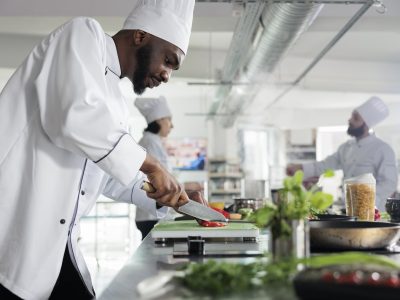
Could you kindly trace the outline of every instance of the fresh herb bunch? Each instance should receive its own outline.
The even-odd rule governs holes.
[[[291,228],[289,224],[291,220],[300,220],[310,216],[314,216],[326,210],[333,202],[333,196],[329,194],[319,191],[317,186],[315,184],[308,192],[302,185],[304,175],[302,171],[298,171],[291,177],[284,178],[284,188],[279,191],[279,204],[268,204],[254,212],[250,219],[256,223],[258,227],[270,227],[274,237],[287,237],[291,235]],[[330,170],[324,173],[324,177],[331,177],[335,174]]]
[[[318,268],[335,265],[365,265],[382,266],[396,270],[400,270],[400,266],[396,261],[384,256],[358,252],[345,252],[337,254],[331,254],[315,256],[308,258],[296,259],[292,258],[275,262],[263,258],[251,264],[239,264],[223,262],[218,262],[211,260],[204,263],[191,263],[185,266],[184,270],[184,276],[177,278],[183,285],[192,291],[203,294],[209,294],[214,296],[241,293],[264,288],[271,292],[271,287],[277,288],[281,287],[285,288],[289,287],[292,279],[297,272],[299,263],[300,264]]]

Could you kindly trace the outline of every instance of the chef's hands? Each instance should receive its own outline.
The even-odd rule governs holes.
[[[190,199],[195,201],[203,205],[208,206],[208,202],[205,198],[204,200],[203,194],[199,191],[191,190],[186,190],[186,192]]]
[[[286,174],[290,176],[293,176],[297,170],[303,170],[303,168],[301,164],[289,164],[286,168]]]
[[[147,196],[157,201],[158,204],[175,208],[177,208],[187,203],[189,198],[185,192],[182,187],[170,173],[155,159],[151,155],[147,154],[145,161],[142,165],[140,170],[147,175],[148,180],[155,189],[155,192],[147,192]]]

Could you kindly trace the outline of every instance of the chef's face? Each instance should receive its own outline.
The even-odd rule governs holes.
[[[348,127],[347,132],[350,136],[357,137],[362,136],[367,129],[368,131],[368,129],[364,121],[361,116],[357,111],[353,111],[351,117],[348,121],[349,126]]]
[[[160,126],[160,128],[159,135],[162,137],[167,137],[171,131],[174,126],[173,127],[172,118],[170,117],[167,117],[157,120],[157,122]]]
[[[147,87],[151,88],[156,87],[163,82],[167,83],[171,76],[172,70],[178,70],[185,56],[182,50],[170,43],[152,35],[146,33],[146,39],[143,39],[136,52],[136,65],[131,76],[131,80],[133,84],[134,92],[139,95],[143,93]]]

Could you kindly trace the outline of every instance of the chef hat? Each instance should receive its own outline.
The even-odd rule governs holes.
[[[137,98],[135,101],[135,105],[139,110],[146,120],[149,125],[153,121],[168,117],[172,117],[171,111],[170,111],[166,101],[165,97],[161,96],[158,98]]]
[[[192,24],[194,6],[195,0],[138,0],[135,6],[123,25],[123,29],[137,29],[142,30],[167,41],[178,47],[186,54],[188,47]]]
[[[380,122],[384,120],[389,114],[389,112],[388,108],[384,102],[379,98],[374,96],[375,97],[372,97],[364,103],[355,109],[361,116],[368,127],[371,128],[376,125]]]

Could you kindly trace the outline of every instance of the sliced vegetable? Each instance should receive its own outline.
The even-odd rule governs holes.
[[[201,220],[198,222],[201,226],[206,227],[223,227],[227,225],[227,223],[219,222],[209,221]]]

